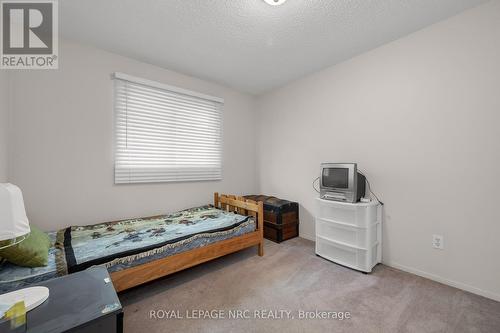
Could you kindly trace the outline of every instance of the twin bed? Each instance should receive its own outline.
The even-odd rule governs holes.
[[[49,249],[49,265],[38,268],[28,268],[5,263],[0,268],[0,293],[20,288],[49,279],[83,270],[94,265],[104,265],[108,270],[116,290],[121,291],[178,271],[251,246],[258,246],[258,255],[263,256],[263,203],[230,195],[221,195],[214,193],[214,204],[185,210],[165,215],[103,223],[94,225],[69,227],[56,232],[50,232],[49,236],[55,245]]]

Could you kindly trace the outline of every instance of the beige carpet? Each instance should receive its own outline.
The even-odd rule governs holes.
[[[274,332],[496,332],[500,332],[500,303],[381,265],[377,266],[372,274],[366,275],[332,263],[315,256],[313,242],[298,238],[279,244],[266,242],[266,255],[259,258],[253,248],[187,270],[120,294],[125,311],[125,332]],[[351,319],[298,319],[301,311],[328,311],[330,317],[341,311],[350,313]],[[158,319],[150,318],[152,310],[158,316],[172,316],[173,311],[179,310],[178,317],[211,315],[211,319]],[[267,310],[283,311],[283,319],[257,319],[255,311],[263,316],[271,316]],[[242,313],[247,319],[228,319],[230,310],[250,310]],[[285,311],[290,311],[290,319],[286,319]],[[216,320],[217,316],[226,318]]]

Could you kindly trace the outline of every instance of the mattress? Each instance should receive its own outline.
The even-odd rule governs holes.
[[[0,292],[4,292],[47,280],[55,277],[82,270],[92,266],[101,265],[105,266],[110,273],[132,267],[231,238],[255,231],[256,227],[254,218],[220,210],[210,206],[202,206],[170,214],[146,218],[109,222],[86,226],[75,226],[63,229],[56,233],[52,232],[48,234],[55,243],[49,251],[49,263],[46,267],[36,268],[27,268],[5,263],[0,268]]]

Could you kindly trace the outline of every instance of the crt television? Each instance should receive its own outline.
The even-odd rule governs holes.
[[[323,199],[348,202],[353,203],[358,202],[365,194],[366,179],[362,174],[357,171],[357,163],[321,163],[320,184],[320,197]]]

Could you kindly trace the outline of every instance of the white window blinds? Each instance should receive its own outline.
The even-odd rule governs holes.
[[[223,99],[201,94],[147,80],[132,77],[125,74],[114,73],[115,89],[115,183],[135,183],[218,180],[222,178],[222,144],[221,140]]]

